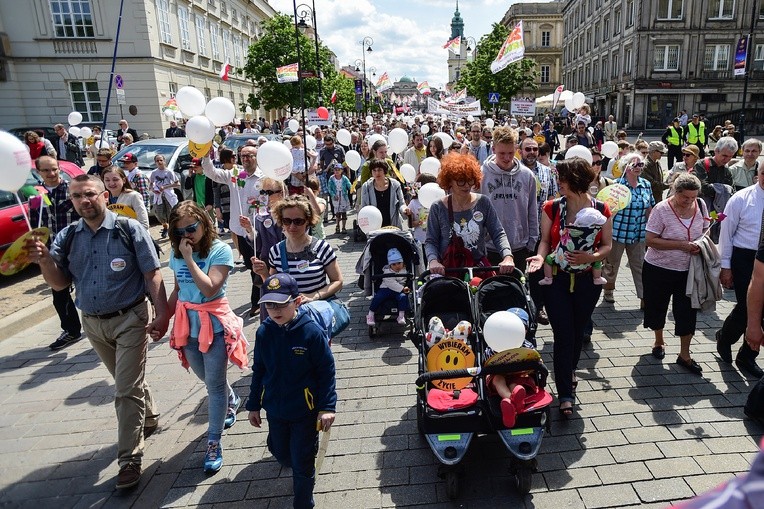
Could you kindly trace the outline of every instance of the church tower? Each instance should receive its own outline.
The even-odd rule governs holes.
[[[456,9],[453,17],[451,21],[451,35],[449,41],[457,37],[461,37],[460,54],[455,54],[450,50],[448,50],[448,69],[449,81],[448,86],[452,87],[453,83],[458,80],[461,73],[462,67],[466,65],[467,61],[467,54],[466,50],[467,44],[464,35],[464,21],[460,13],[458,0],[456,0]]]

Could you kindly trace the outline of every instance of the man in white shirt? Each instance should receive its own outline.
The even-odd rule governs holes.
[[[257,167],[257,146],[245,145],[241,150],[240,158],[243,166],[227,170],[220,168],[215,168],[208,154],[202,160],[202,168],[205,176],[216,182],[228,185],[230,190],[230,219],[229,228],[238,238],[238,248],[242,255],[245,266],[249,270],[253,284],[251,292],[251,305],[250,316],[254,316],[258,310],[260,277],[252,271],[252,265],[251,258],[256,254],[252,241],[248,239],[246,231],[240,224],[240,217],[250,217],[249,204],[260,199],[260,189],[259,182],[263,175]],[[243,181],[243,187],[238,183]]]
[[[616,136],[618,129],[617,124],[614,120],[614,115],[609,115],[608,120],[604,125],[604,132],[606,141],[616,141]]]
[[[722,285],[727,288],[734,286],[737,302],[731,313],[726,319],[721,329],[716,332],[717,350],[721,359],[728,363],[732,362],[731,347],[745,332],[747,317],[746,294],[752,275],[756,251],[764,235],[764,167],[759,168],[756,183],[734,194],[727,203],[724,212],[727,216],[721,223],[720,244],[721,258],[721,269],[720,280]],[[744,340],[735,359],[737,367],[758,379],[764,376],[764,371],[754,362],[758,353],[752,349]]]

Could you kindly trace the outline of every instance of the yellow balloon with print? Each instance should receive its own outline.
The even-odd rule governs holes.
[[[629,206],[632,196],[631,192],[628,187],[622,184],[613,184],[604,188],[597,194],[596,198],[601,201],[607,204],[612,215]]]
[[[189,151],[192,157],[197,158],[201,158],[205,156],[210,150],[212,146],[212,141],[202,144],[193,142],[189,140]]]

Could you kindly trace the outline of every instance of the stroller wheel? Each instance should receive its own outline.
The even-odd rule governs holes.
[[[446,488],[446,492],[449,499],[454,500],[459,497],[460,487],[460,481],[459,477],[458,472],[454,471],[450,471],[445,474]]]
[[[517,470],[515,477],[516,483],[517,488],[519,493],[524,495],[529,493],[531,489],[532,481],[532,471],[530,468],[521,466]]]

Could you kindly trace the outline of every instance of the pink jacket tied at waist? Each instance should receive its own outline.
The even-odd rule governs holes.
[[[170,337],[170,346],[177,351],[183,367],[188,369],[189,365],[182,347],[187,346],[190,330],[188,314],[189,310],[197,311],[200,319],[199,342],[199,350],[203,353],[207,352],[214,338],[214,333],[211,315],[216,317],[222,325],[227,354],[230,361],[243,369],[248,366],[247,348],[248,343],[243,334],[243,320],[233,312],[226,297],[222,297],[209,302],[197,304],[178,300],[175,309],[175,318]]]

